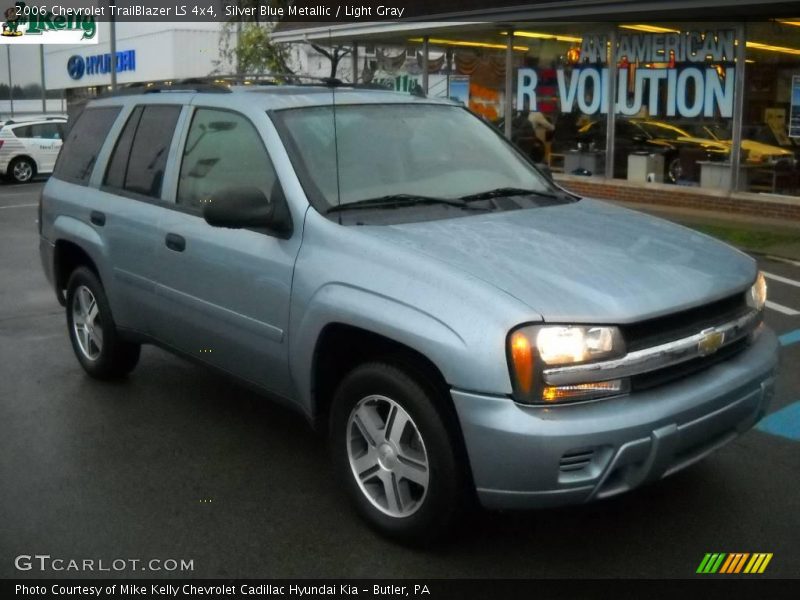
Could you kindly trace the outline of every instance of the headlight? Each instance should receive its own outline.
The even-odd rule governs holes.
[[[508,360],[516,400],[525,403],[553,403],[591,399],[616,395],[628,392],[628,380],[603,381],[569,386],[547,386],[543,380],[542,372],[545,368],[564,365],[604,360],[625,356],[625,347],[619,328],[611,326],[537,326],[521,327],[510,334],[508,344]]]
[[[767,300],[767,287],[766,280],[762,272],[759,272],[755,282],[747,295],[747,305],[760,311],[764,308]]]

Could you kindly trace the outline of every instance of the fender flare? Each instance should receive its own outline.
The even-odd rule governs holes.
[[[338,324],[356,327],[409,347],[423,355],[437,367],[448,383],[449,363],[467,351],[467,344],[461,335],[446,323],[415,307],[365,289],[342,283],[329,283],[316,290],[303,309],[302,318],[292,325],[289,349],[291,374],[303,410],[310,416],[315,415],[317,409],[312,389],[314,378],[316,352],[322,332],[329,325]]]

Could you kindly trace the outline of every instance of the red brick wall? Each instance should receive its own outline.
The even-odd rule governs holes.
[[[676,186],[641,184],[635,185],[624,181],[616,182],[601,179],[555,176],[558,183],[580,195],[598,198],[645,204],[649,204],[714,211],[771,218],[787,219],[800,222],[800,198],[784,200],[780,199],[760,200],[749,194],[745,197],[738,195],[727,195],[720,193],[704,192],[697,188]]]

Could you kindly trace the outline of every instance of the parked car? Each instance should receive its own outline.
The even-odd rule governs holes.
[[[780,147],[774,143],[774,136],[767,126],[757,127],[750,126],[745,128],[748,138],[741,141],[742,148],[745,152],[747,162],[751,164],[761,164],[769,166],[774,165],[779,162],[790,162],[793,166],[796,162],[795,155],[792,149]],[[702,135],[731,147],[730,133],[726,133],[726,128],[716,125],[706,124],[701,126]],[[752,139],[757,137],[764,139]]]
[[[772,394],[778,346],[775,334],[762,324],[767,287],[752,258],[714,239],[647,215],[569,193],[544,177],[488,124],[451,101],[336,86],[333,110],[333,86],[249,86],[245,89],[147,93],[91,101],[72,127],[54,173],[43,189],[40,209],[41,261],[65,313],[69,335],[78,362],[92,378],[123,378],[137,366],[141,344],[153,343],[236,378],[293,408],[328,435],[335,472],[364,519],[384,535],[420,542],[444,533],[474,499],[488,508],[530,508],[582,503],[614,496],[684,469],[746,431],[764,415]]]
[[[693,160],[726,161],[730,153],[730,145],[712,139],[692,136],[687,132],[670,124],[650,119],[616,118],[615,125],[614,177],[627,178],[628,155],[638,152],[650,152],[664,155],[664,181],[675,183],[688,177],[681,160],[681,151],[693,151]],[[586,144],[593,144],[599,148],[605,147],[606,125],[604,120],[588,121],[578,130],[577,141]],[[694,181],[699,180],[699,175],[694,175],[688,179]]]
[[[7,121],[0,125],[0,173],[19,184],[31,181],[37,174],[47,174],[51,173],[62,145],[62,141],[65,136],[67,119],[63,118],[48,118],[35,120],[15,121]]]

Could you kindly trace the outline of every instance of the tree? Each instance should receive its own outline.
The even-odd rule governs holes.
[[[328,58],[330,62],[330,78],[336,78],[339,62],[346,56],[352,52],[352,48],[335,45],[327,49],[317,44],[309,43],[313,49],[322,54]]]
[[[273,17],[261,18],[258,6],[265,4],[264,0],[231,0],[230,5],[243,9],[254,9],[251,16],[231,19],[226,23],[224,35],[220,39],[220,52],[224,62],[236,64],[236,74],[265,74],[284,75],[289,81],[295,73],[290,66],[290,48],[288,44],[273,43],[271,33],[277,23]],[[330,77],[335,79],[341,59],[352,52],[352,48],[336,45],[327,48],[310,42],[311,47],[330,60]],[[267,0],[272,7],[287,9],[293,0]],[[238,33],[235,45],[230,44],[234,32]]]
[[[252,16],[231,19],[226,23],[224,33],[220,39],[220,52],[224,61],[235,64],[237,74],[259,74],[294,75],[293,71],[289,65],[289,49],[286,45],[273,43],[271,39],[271,33],[277,22],[272,18],[260,18],[259,6],[265,3],[264,0],[235,0],[229,3],[243,9],[252,8]],[[268,0],[269,4],[276,8],[287,8],[292,0]],[[234,33],[238,34],[234,45],[230,44]]]
[[[27,99],[41,99],[42,93],[41,86],[37,83],[31,83],[24,86],[23,88],[21,97]]]

